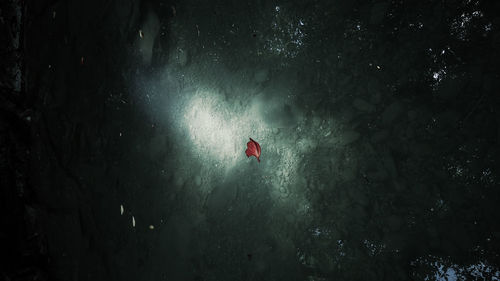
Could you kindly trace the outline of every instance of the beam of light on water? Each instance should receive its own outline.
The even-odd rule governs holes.
[[[238,121],[228,119],[229,115],[224,109],[222,105],[215,104],[207,98],[195,96],[188,105],[184,117],[185,124],[187,128],[192,141],[199,153],[223,160],[227,160],[232,161],[236,159],[238,155],[236,148],[237,140],[239,136],[234,125]]]
[[[191,150],[198,159],[204,163],[211,165],[212,177],[217,173],[225,174],[234,167],[247,168],[255,158],[247,159],[245,154],[246,144],[250,136],[261,143],[263,151],[262,160],[258,165],[259,169],[258,173],[272,186],[278,194],[289,193],[288,186],[295,182],[295,175],[299,162],[299,155],[294,146],[285,135],[277,137],[273,132],[273,128],[262,116],[266,103],[256,99],[232,103],[216,91],[199,90],[185,97],[186,101],[183,109],[181,126],[188,136]]]
[[[183,123],[184,127],[187,131],[193,146],[193,151],[205,161],[221,163],[221,166],[230,167],[235,165],[238,160],[243,160],[246,158],[244,151],[249,137],[260,139],[264,138],[269,130],[264,122],[248,111],[227,102],[217,92],[205,91],[197,91],[186,104],[183,116]]]

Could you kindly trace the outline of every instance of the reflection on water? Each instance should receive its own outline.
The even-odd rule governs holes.
[[[499,79],[492,71],[496,66],[490,56],[497,57],[491,46],[498,41],[494,16],[486,12],[487,4],[480,1],[463,1],[455,6],[444,2],[412,4],[401,2],[386,2],[359,4],[316,1],[311,3],[266,4],[259,0],[242,10],[230,5],[197,5],[188,2],[181,5],[191,16],[178,12],[172,23],[171,49],[182,50],[183,58],[174,57],[159,70],[163,76],[136,86],[138,100],[147,93],[153,99],[143,105],[154,119],[173,128],[169,133],[171,160],[159,164],[164,170],[171,171],[185,201],[177,204],[188,209],[183,243],[196,245],[196,250],[187,249],[183,261],[195,260],[202,280],[464,280],[471,278],[498,280],[499,229],[497,224],[499,140],[496,92]],[[262,145],[261,164],[247,159],[243,152],[250,136]],[[226,17],[207,17],[205,12],[224,13]]]

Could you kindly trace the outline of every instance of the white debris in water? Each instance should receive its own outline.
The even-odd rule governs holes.
[[[149,229],[152,230],[154,230],[154,225],[149,225]]]
[[[470,40],[470,35],[473,27],[475,23],[478,24],[477,20],[484,16],[483,12],[479,10],[475,10],[477,11],[463,13],[452,21],[450,27],[451,34],[460,40],[465,41]]]
[[[136,224],[134,216],[132,216],[132,225],[134,228]]]
[[[120,205],[120,215],[123,215],[124,211],[124,209],[123,205]]]
[[[281,12],[280,8],[276,6],[276,11],[274,19],[272,22],[271,26],[273,33],[270,39],[267,40],[265,47],[270,53],[286,57],[293,58],[298,55],[307,35],[304,32],[304,27],[306,23],[303,19],[297,18],[293,15]]]

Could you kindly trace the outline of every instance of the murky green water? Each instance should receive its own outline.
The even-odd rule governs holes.
[[[77,84],[79,102],[67,108],[70,122],[83,122],[82,144],[78,160],[68,160],[67,166],[83,183],[92,217],[81,216],[82,223],[81,258],[72,259],[79,269],[77,274],[119,280],[500,280],[499,146],[500,130],[498,55],[500,43],[498,4],[480,1],[255,1],[184,1],[180,3],[152,2],[114,8],[117,12],[106,23],[120,22],[107,40],[117,52],[104,72],[81,72],[96,84]],[[249,136],[262,145],[261,163],[244,154]],[[85,98],[86,89],[100,89],[100,103]],[[100,53],[84,44],[77,51]],[[57,121],[47,118],[48,127],[56,128]],[[127,38],[122,46],[113,36]],[[121,23],[120,17],[131,20],[129,26]],[[87,68],[93,69],[90,54]]]
[[[138,168],[150,171],[148,176],[137,180],[137,190],[142,196],[128,199],[135,211],[142,213],[141,222],[165,220],[153,242],[145,238],[144,243],[151,247],[144,270],[153,276],[158,265],[167,277],[201,280],[453,280],[485,275],[487,281],[500,279],[498,268],[498,161],[499,115],[495,93],[499,80],[490,56],[498,58],[494,48],[499,39],[496,27],[498,20],[486,3],[469,1],[409,3],[403,2],[352,3],[348,1],[274,2],[235,3],[219,1],[208,4],[186,3],[177,6],[178,15],[168,21],[169,29],[159,42],[166,42],[169,50],[167,63],[139,76],[135,96],[158,128],[144,142],[138,154],[157,165]],[[262,163],[245,157],[244,150],[249,136],[262,144]],[[141,182],[152,177],[157,179],[146,192]],[[153,48],[152,62],[165,54]],[[170,258],[175,267],[163,266],[161,261]],[[123,178],[124,185],[133,186],[132,179]],[[138,229],[137,238],[149,233]],[[144,63],[149,64],[149,57],[143,54]]]

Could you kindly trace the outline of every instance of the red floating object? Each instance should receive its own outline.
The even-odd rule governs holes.
[[[254,156],[257,158],[258,162],[260,162],[261,148],[259,144],[251,138],[250,137],[250,141],[247,144],[247,148],[245,152],[247,156],[247,157]]]

